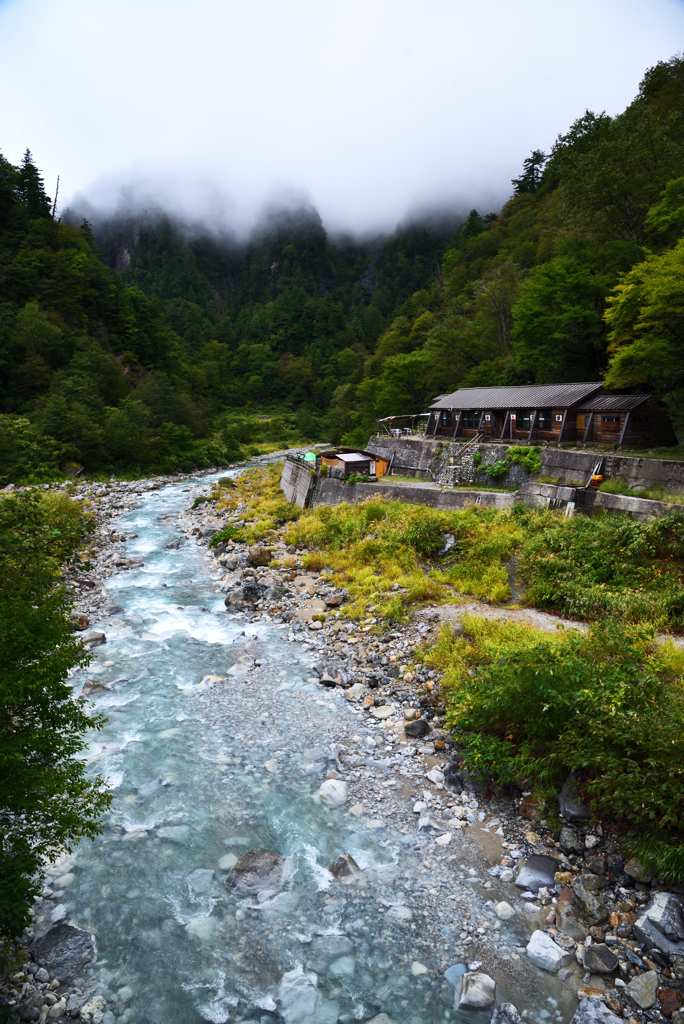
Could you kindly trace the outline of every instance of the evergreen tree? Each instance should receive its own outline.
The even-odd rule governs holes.
[[[523,161],[523,171],[520,177],[516,179],[512,179],[512,184],[514,188],[514,196],[530,193],[534,193],[538,190],[541,180],[543,168],[548,156],[539,150],[536,150],[531,152],[531,156]]]
[[[51,218],[51,202],[45,191],[41,173],[34,163],[31,152],[27,148],[19,168],[17,192],[19,199],[27,210],[31,218]]]

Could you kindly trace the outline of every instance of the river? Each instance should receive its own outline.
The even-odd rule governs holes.
[[[84,842],[47,880],[59,895],[65,919],[94,933],[98,955],[92,971],[119,1024],[189,1024],[246,1020],[255,1024],[343,1024],[385,1012],[398,1024],[428,1024],[474,1018],[454,1008],[454,987],[443,976],[443,969],[464,959],[451,952],[462,941],[465,911],[479,920],[505,965],[496,976],[501,998],[510,999],[532,1021],[566,1021],[574,1006],[555,978],[543,976],[524,959],[525,931],[495,922],[494,900],[507,897],[484,888],[485,873],[471,869],[469,878],[464,851],[455,848],[429,861],[415,842],[415,823],[408,808],[408,828],[323,806],[316,793],[342,742],[375,745],[360,716],[337,692],[323,694],[311,676],[311,658],[268,621],[248,624],[227,614],[216,581],[220,574],[204,548],[185,540],[176,551],[165,546],[182,534],[176,517],[188,506],[194,482],[183,481],[143,494],[137,507],[116,520],[117,531],[138,535],[126,543],[127,555],[145,563],[108,580],[109,614],[91,624],[107,633],[92,665],[72,679],[77,692],[87,677],[102,684],[90,697],[109,721],[89,746],[89,766],[107,777],[115,798],[100,839]],[[261,846],[288,857],[289,880],[281,892],[238,893],[225,885],[229,870],[247,851]],[[356,888],[334,880],[325,868],[343,851],[350,853],[364,871],[366,885]],[[263,665],[256,675],[227,674],[249,641]],[[208,674],[228,678],[208,690],[199,685]],[[378,772],[378,786],[393,787],[389,772]]]

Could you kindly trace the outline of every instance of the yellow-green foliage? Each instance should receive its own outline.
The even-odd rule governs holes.
[[[493,601],[506,600],[510,595],[507,573],[502,561],[510,557],[524,537],[511,512],[473,507],[460,510],[441,510],[401,502],[372,498],[354,505],[321,506],[306,512],[287,533],[289,543],[313,545],[317,550],[305,556],[304,564],[313,569],[331,568],[336,583],[347,587],[351,603],[345,606],[345,614],[354,617],[370,611],[393,620],[404,620],[411,608],[426,602],[455,601],[454,589]],[[457,565],[450,565],[452,558],[441,560],[437,557],[447,532],[458,538],[456,548]],[[394,583],[403,589],[399,592],[391,591]]]
[[[247,470],[236,477],[234,487],[220,488],[212,494],[217,497],[217,507],[233,510],[241,503],[246,506],[244,518],[255,520],[239,530],[233,529],[232,533],[235,538],[252,544],[263,539],[283,522],[296,519],[301,511],[297,507],[286,502],[279,484],[282,471],[282,463]],[[223,539],[217,533],[212,540]]]

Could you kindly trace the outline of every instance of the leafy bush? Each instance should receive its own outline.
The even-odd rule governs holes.
[[[202,504],[212,502],[216,500],[214,495],[200,495],[194,499],[193,503],[191,507],[194,510]]]
[[[594,625],[587,635],[571,629],[551,636],[526,626],[469,617],[463,619],[465,634],[460,638],[447,626],[426,661],[445,670],[442,685],[448,709],[447,719],[469,771],[504,785],[532,777],[538,786],[550,796],[569,771],[577,774],[583,792],[596,814],[616,818],[644,835],[680,835],[684,829],[684,654],[672,645],[656,646],[652,627],[626,627],[613,620]]]
[[[579,515],[568,520],[555,513],[526,512],[521,509],[518,514],[527,534],[518,565],[520,575],[526,585],[525,602],[537,607],[548,608],[573,617],[591,619],[612,615],[631,622],[648,621],[658,627],[684,628],[684,514],[676,513],[645,523],[636,522],[619,513],[601,513],[591,519]]]
[[[481,472],[482,472],[492,479],[498,479],[508,474],[510,467],[505,460],[499,460],[499,461],[481,466]]]
[[[101,777],[88,778],[82,755],[86,731],[102,726],[102,716],[87,716],[85,702],[73,695],[67,680],[72,668],[86,665],[91,657],[68,618],[72,603],[58,578],[62,566],[92,529],[93,521],[64,495],[40,495],[31,492],[0,500],[0,814],[0,968],[14,940],[28,923],[33,902],[39,893],[47,864],[84,837],[92,838],[101,831],[100,814],[112,800]]]
[[[209,543],[209,547],[212,548],[223,542],[233,541],[242,542],[244,539],[244,529],[230,525],[226,525],[211,537]]]
[[[506,454],[507,460],[512,464],[520,465],[524,470],[532,475],[539,473],[542,465],[539,446],[510,446]]]

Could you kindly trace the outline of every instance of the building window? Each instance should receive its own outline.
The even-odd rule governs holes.
[[[530,409],[526,410],[517,410],[515,415],[516,425],[516,429],[521,430],[525,429],[529,431],[530,425]]]
[[[464,429],[476,429],[479,425],[481,415],[481,411],[464,411],[462,419]]]
[[[620,423],[620,417],[612,416],[602,416],[602,423]]]
[[[539,430],[550,430],[552,426],[552,415],[550,409],[541,409],[538,413],[538,426]]]
[[[632,423],[640,424],[644,424],[649,422],[648,416],[636,416],[632,418]]]

